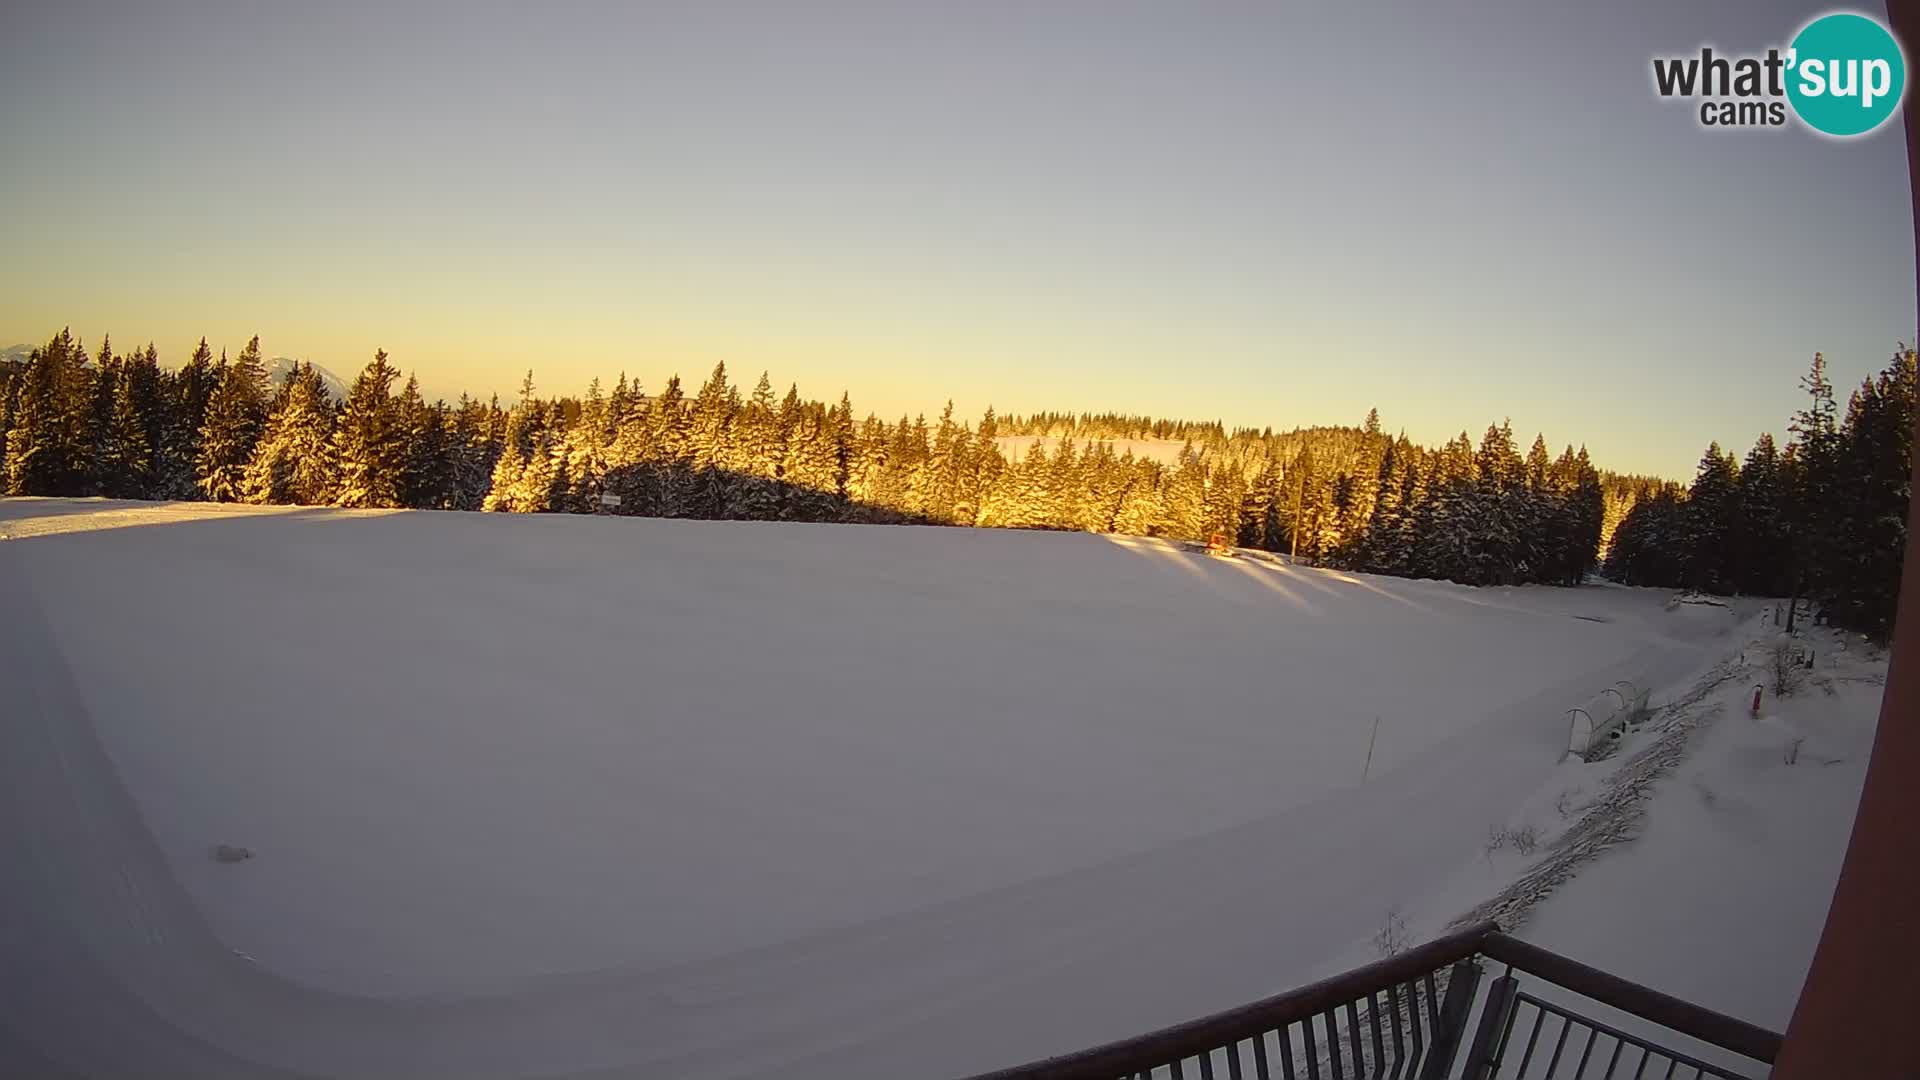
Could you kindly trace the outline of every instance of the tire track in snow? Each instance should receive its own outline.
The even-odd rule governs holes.
[[[1658,737],[1609,776],[1604,791],[1575,824],[1553,843],[1546,858],[1496,895],[1447,924],[1448,932],[1490,918],[1510,933],[1524,925],[1531,909],[1573,876],[1585,864],[1638,835],[1655,785],[1685,760],[1697,735],[1715,723],[1724,712],[1724,704],[1704,704],[1715,692],[1747,672],[1736,661],[1724,661],[1681,698],[1661,708],[1662,717],[1649,725],[1659,730]]]

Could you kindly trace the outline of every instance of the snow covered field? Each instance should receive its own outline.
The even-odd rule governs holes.
[[[1622,589],[1472,589],[1200,556],[1151,540],[1016,532],[0,500],[0,679],[12,685],[4,728],[9,924],[44,932],[0,940],[5,956],[49,979],[33,995],[0,989],[0,1017],[29,1017],[86,1065],[125,1066],[48,989],[88,992],[74,949],[126,991],[129,1026],[190,1037],[199,1074],[790,1076],[948,1076],[1057,1052],[1235,1004],[1343,966],[1395,905],[1425,916],[1481,856],[1487,833],[1565,777],[1566,713],[1618,679],[1668,688],[1738,648],[1736,611],[1669,612],[1664,593]],[[1553,945],[1596,925],[1573,884],[1539,916]],[[245,845],[256,857],[233,865],[208,858],[214,844]]]

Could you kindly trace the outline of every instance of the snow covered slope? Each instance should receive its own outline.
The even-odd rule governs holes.
[[[1814,664],[1790,696],[1775,697],[1766,654],[1769,635],[1747,653],[1751,664],[1701,703],[1701,724],[1686,755],[1652,794],[1636,839],[1596,860],[1534,911],[1522,935],[1561,952],[1603,960],[1616,973],[1777,1031],[1785,1031],[1811,963],[1843,859],[1871,752],[1886,669],[1884,653],[1854,638],[1815,629],[1801,640],[1813,652]],[[1756,681],[1764,685],[1761,715],[1750,715],[1750,694]]]
[[[1476,857],[1488,831],[1552,778],[1566,743],[1565,711],[1619,678],[1663,687],[1732,646],[1733,623],[1676,617],[1660,594],[1624,589],[1470,589],[1198,556],[1151,540],[968,530],[230,508],[0,500],[0,679],[32,690],[5,719],[4,836],[17,858],[1,924],[47,927],[4,959],[61,973],[62,932],[142,1004],[148,1056],[200,1053],[194,1070],[497,1077],[617,1070],[643,1076],[942,1076],[1039,1056],[1225,1007],[1316,975],[1377,929],[1384,911]],[[0,1002],[88,1064],[121,1065],[46,989]],[[245,845],[257,857],[230,865],[207,857],[214,844]]]

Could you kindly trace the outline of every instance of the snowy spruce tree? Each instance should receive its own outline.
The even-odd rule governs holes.
[[[659,515],[665,517],[692,517],[695,482],[695,468],[692,447],[692,416],[677,375],[670,377],[645,419],[652,455],[652,493]]]
[[[333,437],[338,473],[338,485],[333,504],[351,508],[398,507],[407,460],[406,427],[391,387],[398,374],[381,349],[351,386]]]
[[[214,371],[214,385],[206,401],[205,418],[200,428],[196,471],[197,485],[204,498],[217,502],[237,502],[243,497],[245,472],[256,445],[265,428],[268,408],[268,387],[257,335],[231,364],[223,357]]]
[[[521,475],[534,448],[534,443],[544,428],[544,409],[534,394],[535,385],[532,372],[528,371],[524,379],[519,400],[505,416],[499,455],[493,468],[487,493],[483,501],[483,510],[495,512],[530,512],[530,508],[523,510],[517,503],[521,488]]]
[[[399,505],[415,509],[454,509],[459,495],[456,489],[460,449],[455,442],[454,421],[441,401],[429,405],[422,398],[416,377],[410,376],[394,403],[398,419],[404,430],[404,457],[398,489]]]
[[[202,429],[205,422],[207,406],[217,382],[213,356],[206,339],[202,338],[185,364],[163,383],[159,431],[155,440],[156,497],[170,499],[191,499],[202,495],[197,479]]]
[[[43,347],[34,351],[17,377],[7,436],[6,493],[16,495],[86,495],[94,492],[94,381],[82,346],[64,328]]]
[[[309,364],[296,363],[286,374],[280,392],[276,394],[264,432],[247,467],[243,482],[243,500],[255,504],[330,505],[336,496],[334,432],[334,408],[318,372]]]

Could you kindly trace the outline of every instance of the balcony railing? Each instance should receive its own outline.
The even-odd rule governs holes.
[[[1213,1080],[1556,1080],[1742,1078],[1765,1074],[1779,1049],[1780,1035],[1614,976],[1501,933],[1489,921],[1363,967],[1228,1011],[1094,1048],[983,1075],[973,1080],[1109,1080],[1126,1077]],[[1672,1045],[1677,1035],[1715,1049],[1710,1060]],[[1612,1023],[1591,1016],[1595,1004],[1621,1014]],[[1488,961],[1503,966],[1499,976],[1482,985]]]

